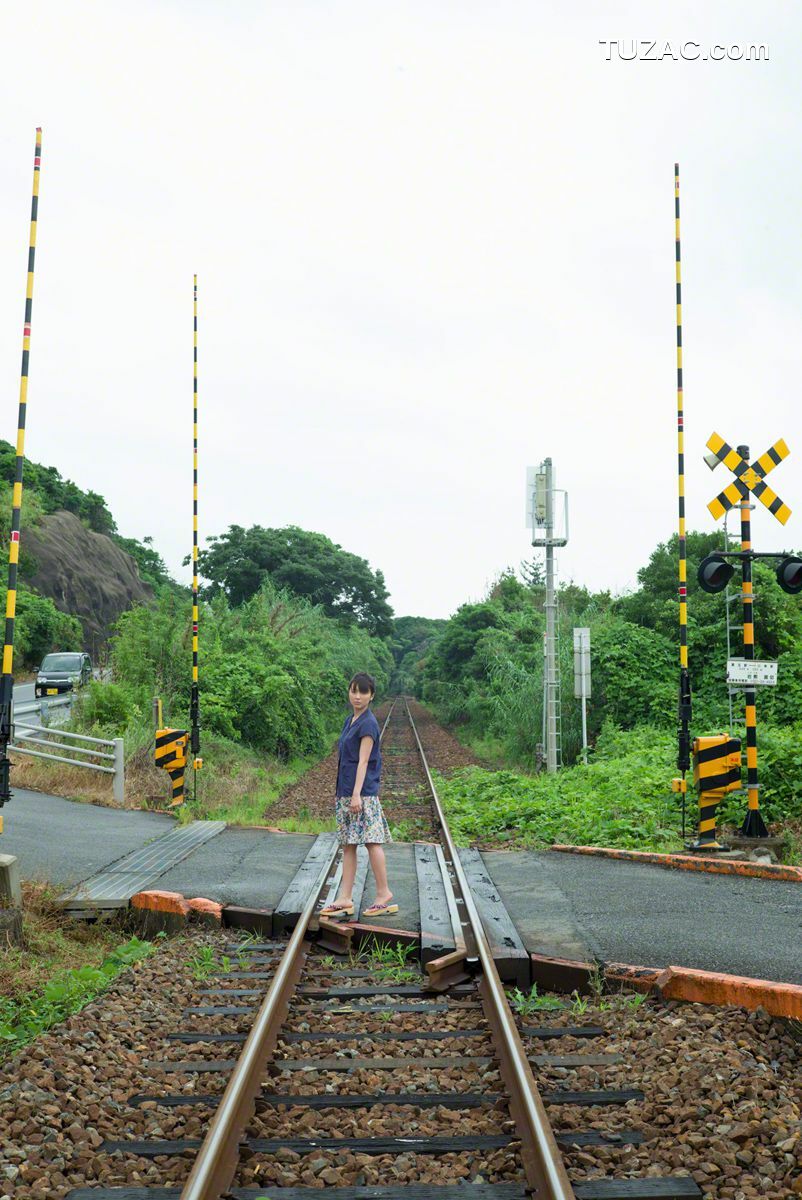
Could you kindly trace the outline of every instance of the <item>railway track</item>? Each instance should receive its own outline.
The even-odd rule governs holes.
[[[142,1064],[149,1087],[128,1099],[129,1111],[148,1112],[150,1137],[133,1139],[123,1123],[120,1138],[106,1138],[97,1153],[108,1156],[110,1177],[123,1157],[138,1161],[147,1186],[74,1188],[67,1200],[258,1200],[310,1200],[322,1187],[333,1200],[518,1200],[647,1200],[702,1196],[689,1177],[569,1180],[560,1148],[620,1147],[643,1139],[638,1130],[600,1129],[596,1118],[588,1129],[561,1129],[557,1119],[562,1105],[586,1106],[597,1115],[639,1098],[637,1091],[539,1092],[531,1068],[558,1066],[564,1074],[616,1060],[596,1044],[605,1031],[589,1025],[576,1027],[518,1022],[511,1011],[466,875],[454,847],[411,716],[402,701],[388,714],[385,731],[401,716],[407,720],[431,794],[432,815],[453,891],[451,912],[460,927],[455,950],[428,963],[425,978],[398,951],[393,962],[379,950],[344,960],[326,953],[327,944],[345,950],[354,930],[314,917],[327,892],[326,882],[311,890],[289,941],[233,942],[183,1015],[186,1027],[166,1035],[162,1059]],[[580,1053],[552,1053],[565,1038]]]

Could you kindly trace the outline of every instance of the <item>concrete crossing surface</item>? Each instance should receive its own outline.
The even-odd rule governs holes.
[[[664,870],[647,865],[539,851],[472,851],[463,854],[487,930],[507,954],[513,974],[515,957],[533,953],[578,960],[618,961],[659,967],[671,964],[802,984],[802,886],[790,882]],[[21,878],[47,880],[62,891],[66,909],[124,908],[135,891],[160,889],[272,914],[300,876],[311,874],[321,842],[312,835],[274,833],[263,828],[227,827],[221,822],[196,822],[182,826],[170,815],[111,809],[20,790],[5,808],[1,852],[17,856]],[[387,847],[389,881],[400,907],[399,914],[371,922],[420,934],[422,910],[425,925],[433,925],[437,899],[437,862],[421,843],[394,843]],[[360,907],[373,902],[372,878],[367,872]],[[436,930],[423,930],[442,942],[448,922]]]

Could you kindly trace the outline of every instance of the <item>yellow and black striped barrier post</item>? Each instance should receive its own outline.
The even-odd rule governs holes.
[[[739,739],[724,735],[715,735],[693,739],[693,774],[698,793],[699,812],[698,837],[692,849],[713,850],[723,849],[717,838],[717,808],[727,793],[741,788],[741,744]]]
[[[9,774],[8,746],[12,736],[13,654],[17,583],[20,540],[25,436],[36,238],[37,229],[42,130],[37,128],[36,135],[27,277],[19,403],[15,477],[13,488],[8,568],[8,583],[2,673],[0,680],[0,808],[11,798]]]
[[[707,505],[716,521],[736,506],[740,507],[741,525],[741,549],[739,555],[716,554],[708,556],[700,565],[700,583],[708,592],[720,591],[726,582],[717,584],[714,576],[721,573],[716,560],[722,561],[727,557],[740,557],[742,572],[743,630],[743,655],[745,660],[754,662],[754,598],[752,584],[752,562],[755,557],[774,558],[783,556],[772,554],[757,554],[753,551],[751,537],[751,496],[757,498],[780,523],[786,525],[792,511],[765,481],[765,477],[789,455],[789,449],[783,439],[779,439],[753,463],[749,463],[749,447],[744,445],[733,448],[715,431],[708,440],[707,446],[713,453],[705,459],[713,469],[719,461],[734,473],[736,479]],[[762,838],[769,834],[760,812],[758,773],[756,718],[756,694],[754,682],[745,689],[745,708],[748,808],[741,830],[742,836]],[[782,589],[795,595],[800,589],[793,580],[785,577],[784,570],[796,561],[796,556],[785,556],[778,569],[778,578]],[[707,585],[702,581],[709,572]]]
[[[198,332],[197,311],[197,275],[194,275],[194,286],[193,417],[193,541],[192,560],[193,572],[192,595],[192,675],[190,713],[190,747],[193,758],[193,777],[197,779],[194,772],[202,766],[202,759],[198,757],[200,749],[200,722],[198,666],[199,618],[198,593],[198,394],[197,359]]]
[[[178,807],[184,803],[185,795],[185,783],[186,753],[189,736],[186,730],[164,728],[156,730],[155,747],[155,761],[157,766],[167,771],[172,783],[171,807]]]
[[[675,249],[676,271],[676,359],[677,381],[677,449],[679,534],[678,539],[678,591],[679,613],[680,668],[678,707],[678,746],[677,767],[682,776],[672,782],[673,790],[681,795],[682,815],[682,837],[685,838],[686,797],[687,789],[685,774],[689,770],[691,749],[690,724],[692,713],[691,685],[688,662],[687,625],[687,571],[685,493],[684,427],[682,336],[681,263],[679,166],[675,162]]]
[[[744,696],[746,737],[747,785],[747,812],[741,828],[742,835],[752,837],[767,837],[768,832],[760,812],[757,751],[756,705],[756,692],[754,688],[746,688]],[[740,502],[741,530],[743,625],[743,653],[746,660],[754,661],[754,617],[751,549],[751,504],[745,496]],[[737,451],[745,461],[749,462],[749,449],[745,446],[738,446]]]

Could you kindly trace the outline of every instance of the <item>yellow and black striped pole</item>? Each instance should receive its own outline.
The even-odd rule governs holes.
[[[13,651],[20,535],[26,416],[36,237],[37,230],[42,130],[37,127],[34,165],[26,295],[20,387],[15,479],[13,490],[5,632],[0,689],[0,808],[10,799],[8,745],[11,739],[11,721],[13,690]]]
[[[767,837],[768,832],[759,810],[759,792],[757,758],[756,706],[756,693],[754,688],[746,688],[744,697],[745,707],[747,779],[747,792],[748,798],[747,813],[740,832],[747,837]],[[740,503],[741,529],[743,624],[743,653],[746,660],[754,660],[754,618],[752,576],[751,511],[752,506],[747,498],[743,498]],[[749,447],[739,445],[738,452],[745,462],[749,463]]]
[[[194,286],[193,419],[193,539],[192,562],[193,572],[192,595],[192,675],[190,717],[190,748],[194,759],[193,767],[200,767],[202,760],[196,757],[200,750],[200,728],[198,662],[199,619],[198,602],[198,413],[197,402],[198,398],[197,355],[198,338],[197,305],[197,275],[194,275]]]
[[[678,509],[679,522],[678,555],[679,564],[678,579],[680,654],[680,671],[678,717],[678,747],[677,768],[683,774],[675,789],[682,794],[683,839],[685,835],[686,772],[690,769],[691,757],[690,723],[692,712],[690,676],[688,662],[687,627],[687,576],[686,543],[683,381],[682,346],[681,257],[680,226],[679,165],[675,162],[675,177],[674,181],[675,205],[676,313],[677,397]]]

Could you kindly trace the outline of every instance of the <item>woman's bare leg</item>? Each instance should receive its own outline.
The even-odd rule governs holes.
[[[375,903],[384,904],[390,899],[392,894],[388,887],[386,864],[383,846],[380,842],[367,845],[370,864],[376,883],[376,894]]]
[[[337,902],[351,902],[357,864],[357,846],[352,844],[346,844],[343,848],[343,860],[342,875]]]

